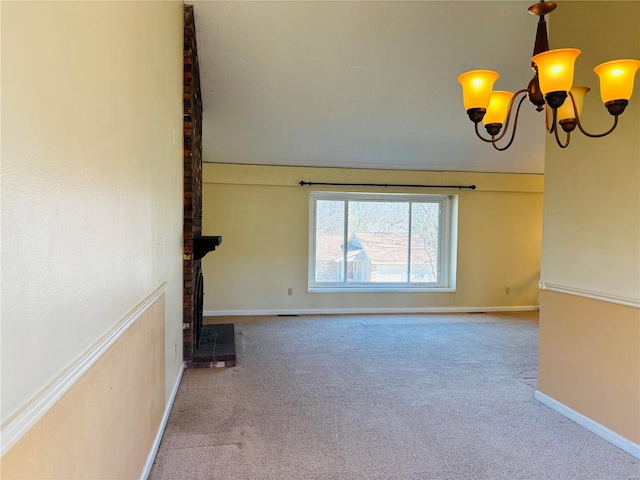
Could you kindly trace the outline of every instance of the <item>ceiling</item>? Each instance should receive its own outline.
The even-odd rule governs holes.
[[[203,158],[205,162],[268,165],[523,173],[543,173],[545,120],[527,101],[522,107],[517,138],[510,149],[501,153],[477,139],[463,107],[457,76],[464,71],[484,68],[498,71],[501,76],[494,88],[513,91],[526,87],[532,76],[530,62],[537,19],[526,11],[531,1],[316,1],[195,1],[194,7],[203,100]]]

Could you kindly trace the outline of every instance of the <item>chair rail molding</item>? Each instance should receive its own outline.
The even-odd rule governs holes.
[[[123,318],[73,362],[55,379],[42,389],[6,420],[0,427],[0,455],[4,455],[11,447],[15,445],[22,436],[46,414],[49,410],[89,369],[136,321],[166,290],[166,282],[163,282],[158,288],[135,307]]]
[[[577,296],[605,302],[636,308],[640,308],[640,298],[616,294],[609,292],[590,290],[563,285],[540,281],[539,286],[540,290],[545,290]]]

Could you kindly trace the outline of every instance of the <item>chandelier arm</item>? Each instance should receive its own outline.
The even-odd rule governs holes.
[[[511,117],[515,98],[522,93],[527,93],[529,89],[521,89],[514,94],[510,101],[506,121],[502,133],[498,137],[494,137],[490,139],[483,137],[480,132],[478,127],[478,123],[475,123],[475,130],[476,134],[481,140],[485,142],[494,144],[502,139],[505,135],[509,127]],[[520,101],[518,105],[516,116],[516,124],[517,122],[517,118],[520,107],[523,101],[526,97],[526,94]],[[509,145],[512,143],[510,141]]]
[[[617,126],[618,122],[618,115],[614,115],[614,122],[611,128],[605,132],[600,134],[592,134],[586,131],[585,131],[580,122],[579,117],[576,117],[576,120],[578,127],[583,134],[591,138],[600,138],[605,136],[609,134],[614,131]]]
[[[556,126],[555,121],[554,123],[550,125],[549,118],[549,110],[550,110],[547,104],[545,102],[545,125],[547,133],[549,134],[553,133]]]
[[[506,119],[502,133],[499,136],[492,139],[492,143],[500,141],[506,134],[509,127],[514,104],[517,96],[523,93],[527,93],[529,89],[522,89],[517,91],[510,100],[508,111]],[[521,102],[526,98],[526,94],[520,101],[517,110],[519,110]],[[517,113],[516,115],[516,124],[517,122]]]
[[[554,109],[554,126],[556,127],[554,131],[556,141],[557,145],[561,148],[565,148],[569,145],[570,141],[570,132],[566,132],[566,143],[562,143],[559,136],[559,132],[557,127],[556,116],[556,112]]]
[[[617,126],[618,122],[618,115],[614,115],[614,122],[611,128],[605,132],[600,134],[592,134],[588,132],[584,129],[582,125],[578,114],[577,113],[577,109],[575,100],[573,94],[570,92],[568,92],[572,102],[574,111],[576,115],[576,123],[579,129],[582,133],[588,137],[593,138],[600,138],[605,136],[609,134],[614,131]]]
[[[492,142],[494,148],[499,151],[503,151],[509,148],[513,142],[515,138],[516,133],[518,124],[518,119],[521,106],[523,101],[527,98],[525,94],[520,100],[517,106],[515,115],[513,128],[511,137],[508,143],[503,147],[499,147],[496,145],[497,139]],[[506,133],[506,127],[505,130],[500,138]],[[519,91],[517,94],[521,93],[523,91]]]
[[[478,126],[479,122],[477,123],[475,123],[475,132],[479,139],[480,139],[485,142],[490,143],[494,142],[493,141],[492,139],[488,139],[483,137],[480,132],[478,128]]]

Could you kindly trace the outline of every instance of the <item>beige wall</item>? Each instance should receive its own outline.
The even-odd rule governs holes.
[[[435,172],[421,172],[243,166],[205,163],[203,194],[203,235],[223,235],[221,248],[203,259],[205,282],[205,311],[212,314],[269,311],[396,309],[537,306],[542,212],[542,177],[535,175],[507,175]],[[450,293],[307,293],[309,214],[309,187],[298,186],[299,181],[332,182],[478,185],[478,190],[420,190],[421,193],[451,193],[459,196],[457,292]],[[416,193],[416,189],[374,189],[368,191],[409,192]],[[293,288],[293,296],[286,295],[288,287]],[[504,293],[504,286],[512,288],[509,295]],[[336,186],[324,190],[339,190]]]
[[[146,364],[152,365],[160,354],[165,374],[149,377],[154,385],[131,385],[139,394],[153,396],[159,382],[165,398],[172,389],[181,368],[181,340],[182,97],[182,2],[10,2],[2,1],[2,14],[2,276],[1,411],[3,434],[14,426],[21,413],[56,385],[55,380],[80,358],[90,354],[92,346],[162,284],[166,284],[166,307],[159,327],[164,333],[151,345],[140,342],[140,347],[149,349]],[[98,413],[114,428],[121,428],[128,420],[117,411],[107,408]],[[79,437],[67,437],[63,428],[56,432],[55,440],[74,452]],[[109,374],[125,383],[129,366],[113,362]],[[102,476],[115,479],[121,467],[115,459]],[[146,411],[141,419],[157,430],[158,416]],[[130,455],[147,454],[151,445],[146,433],[141,446]],[[106,429],[97,440],[107,445],[116,438]],[[83,410],[88,397],[79,397],[73,409]],[[130,435],[136,435],[134,424],[127,427]],[[119,461],[133,464],[124,455]],[[75,462],[62,457],[59,462]]]
[[[636,81],[634,94],[615,132],[605,138],[590,139],[575,131],[567,150],[558,148],[550,135],[547,140],[545,174],[545,212],[541,276],[545,282],[627,297],[640,302],[640,141],[640,81]],[[597,76],[592,69],[601,62],[622,58],[640,58],[640,1],[630,2],[569,2],[558,7],[553,16],[550,43],[555,48],[572,46],[583,50],[577,60],[574,83],[588,85],[592,89],[585,100],[583,124],[589,131],[599,133],[609,128],[613,120],[602,104]],[[596,35],[599,24],[617,26],[605,35]]]
[[[604,139],[590,139],[575,133],[567,150],[561,150],[550,137],[546,149],[544,217],[541,280],[546,286],[570,294],[546,293],[541,297],[539,379],[540,391],[623,436],[636,442],[640,441],[638,420],[640,416],[640,343],[638,338],[640,326],[640,163],[640,91],[637,80],[633,97],[615,132]],[[640,2],[630,2],[571,2],[559,4],[551,24],[551,43],[554,48],[571,46],[583,49],[576,68],[575,83],[589,84],[592,88],[584,109],[584,126],[596,133],[607,129],[613,119],[601,104],[597,77],[591,69],[601,62],[621,58],[640,58]],[[571,293],[593,299],[571,298]]]
[[[139,478],[162,417],[165,403],[164,386],[165,374],[163,349],[157,347],[164,342],[164,323],[165,313],[164,296],[160,295],[112,346],[13,447],[2,459],[2,479],[78,479],[115,478],[130,479]]]
[[[541,295],[541,308],[545,318],[540,325],[539,373],[539,390],[566,405],[636,443],[640,443],[640,354],[640,324],[637,308],[608,303],[586,298],[554,292],[544,291]]]

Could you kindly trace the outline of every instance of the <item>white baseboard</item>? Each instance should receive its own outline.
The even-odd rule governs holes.
[[[166,283],[163,283],[151,294],[135,307],[111,329],[81,355],[55,379],[41,390],[16,412],[9,417],[0,427],[0,455],[3,455],[58,401],[88,370],[166,290]]]
[[[495,312],[535,311],[539,310],[539,306],[503,306],[501,307],[432,307],[394,308],[353,308],[331,309],[289,309],[267,310],[210,310],[202,312],[204,316],[258,316],[281,315],[311,315],[334,314],[390,314],[413,313],[472,313]]]
[[[548,290],[554,292],[572,295],[595,300],[631,307],[636,308],[640,308],[640,298],[620,295],[609,292],[596,291],[583,289],[569,286],[556,284],[540,281],[538,286],[542,290]]]
[[[150,472],[152,467],[165,430],[170,413],[185,369],[186,364],[183,362],[175,382],[173,389],[167,402],[163,416],[159,426],[157,434],[144,466],[144,468],[140,477],[141,480],[146,480]]]
[[[535,391],[535,399],[560,414],[569,419],[598,436],[633,456],[640,460],[640,445],[623,437],[617,433],[574,410],[540,391]]]

